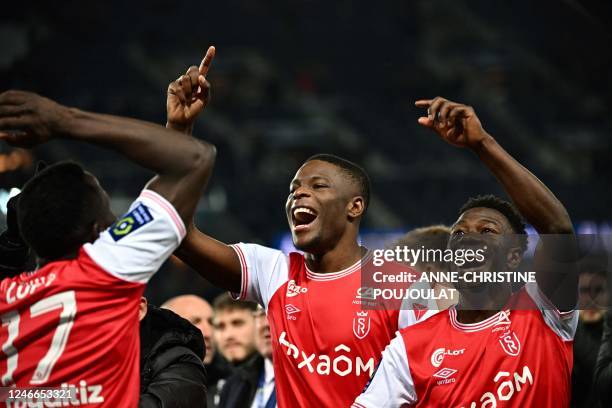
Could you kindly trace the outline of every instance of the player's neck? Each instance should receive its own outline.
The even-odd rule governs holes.
[[[503,287],[498,286],[489,290],[479,291],[461,290],[460,293],[459,301],[456,307],[457,311],[457,319],[460,323],[469,324],[481,322],[494,315],[505,307],[511,295],[511,286]]]
[[[318,273],[333,273],[347,268],[359,261],[365,254],[367,250],[359,245],[356,239],[354,240],[343,244],[339,243],[336,247],[322,254],[314,254],[306,253],[305,258],[306,264],[311,271]]]
[[[43,267],[49,263],[54,262],[65,260],[69,260],[74,259],[78,257],[78,250],[69,253],[62,257],[50,260],[45,258],[37,257],[36,262],[37,266],[37,270]]]

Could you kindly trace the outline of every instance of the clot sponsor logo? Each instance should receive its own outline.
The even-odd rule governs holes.
[[[435,367],[440,367],[444,360],[445,356],[459,356],[464,354],[466,348],[456,350],[452,350],[443,348],[438,348],[432,353],[431,358],[431,364]]]
[[[288,283],[286,294],[287,297],[294,297],[307,292],[307,288],[302,287],[296,284],[295,280],[289,280]]]
[[[375,361],[373,357],[365,361],[359,356],[355,356],[351,355],[351,348],[343,344],[335,346],[333,355],[309,353],[301,350],[287,339],[287,333],[283,331],[279,337],[279,342],[281,346],[286,348],[286,354],[297,362],[297,369],[306,370],[311,373],[321,375],[336,375],[343,377],[351,374],[356,376],[365,375],[371,377],[374,371]]]

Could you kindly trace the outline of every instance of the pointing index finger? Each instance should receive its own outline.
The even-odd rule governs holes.
[[[208,49],[206,54],[199,67],[199,71],[200,75],[206,76],[208,71],[216,52],[216,50],[214,46],[210,46]]]
[[[430,106],[433,100],[419,100],[415,101],[415,106],[418,107],[422,108],[426,108]]]

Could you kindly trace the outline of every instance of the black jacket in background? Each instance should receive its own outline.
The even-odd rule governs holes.
[[[232,375],[235,369],[218,351],[214,355],[210,364],[205,364],[207,376],[207,398],[208,408],[215,408],[219,407],[221,390],[224,384],[226,379]]]
[[[603,320],[597,323],[586,324],[581,321],[579,322],[574,340],[574,363],[572,373],[572,393],[571,408],[598,408],[599,406],[594,390],[593,378],[597,357],[601,342],[603,326]]]
[[[257,391],[259,377],[264,367],[264,358],[259,353],[255,353],[252,357],[238,367],[235,371],[227,380],[223,386],[220,399],[219,408],[250,408]]]
[[[140,367],[141,377],[141,391],[139,407],[144,408],[187,408],[206,407],[206,373],[202,360],[205,350],[202,332],[186,320],[168,310],[149,305],[146,316],[140,323],[141,351]]]
[[[608,407],[612,406],[612,311],[606,311],[604,322],[603,334],[595,368],[594,381],[595,391],[601,407]]]

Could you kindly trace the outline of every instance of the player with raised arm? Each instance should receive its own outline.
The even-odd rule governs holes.
[[[19,197],[18,218],[21,235],[40,260],[38,270],[6,278],[0,284],[0,316],[2,323],[0,334],[0,373],[2,386],[23,388],[34,387],[61,387],[68,392],[57,394],[43,404],[121,407],[137,407],[139,395],[139,367],[138,306],[145,284],[181,242],[203,189],[211,173],[216,152],[212,145],[153,124],[130,119],[87,112],[63,106],[46,98],[28,92],[10,91],[0,95],[0,139],[17,146],[33,146],[55,139],[75,140],[107,148],[156,173],[126,214],[117,221],[111,212],[108,197],[94,176],[75,163],[64,162],[49,166],[35,175],[24,187]],[[70,400],[53,400],[59,396]],[[212,59],[212,51],[205,58]]]
[[[425,317],[426,313],[409,310],[366,310],[362,306],[363,299],[367,298],[361,282],[361,264],[370,261],[367,250],[358,244],[359,225],[369,203],[370,188],[368,176],[363,169],[351,162],[333,155],[323,154],[311,157],[298,170],[290,184],[285,209],[294,245],[305,254],[293,253],[288,256],[277,250],[254,244],[242,243],[229,246],[214,239],[193,228],[176,254],[209,281],[234,293],[236,298],[258,302],[267,310],[274,350],[273,360],[279,407],[327,407],[348,406],[361,391],[371,375],[384,349],[398,329]],[[189,132],[199,108],[191,109],[193,98],[185,97],[204,83],[198,80],[201,67],[192,67],[168,88],[168,127]]]
[[[402,330],[385,351],[373,380],[352,406],[357,408],[414,406],[423,407],[569,407],[572,363],[572,343],[578,316],[571,310],[577,300],[577,279],[570,266],[575,255],[572,223],[563,205],[543,183],[508,154],[482,127],[472,107],[439,98],[417,101],[416,106],[428,109],[428,116],[419,118],[420,124],[433,130],[449,144],[471,149],[499,181],[515,204],[490,196],[470,199],[460,212],[459,218],[452,226],[449,249],[487,248],[483,262],[470,262],[457,270],[463,276],[468,271],[515,271],[520,264],[527,246],[527,239],[521,215],[540,233],[540,242],[535,258],[536,281],[513,293],[510,282],[498,285],[459,282],[459,304],[419,324]]]

